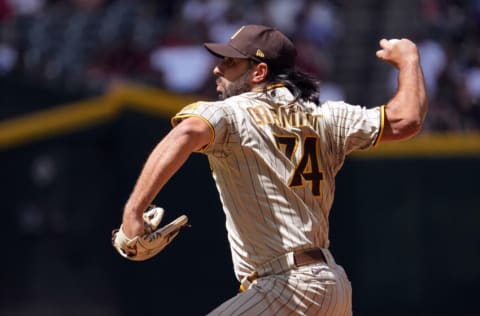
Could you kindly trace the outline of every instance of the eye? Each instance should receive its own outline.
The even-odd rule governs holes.
[[[225,68],[229,68],[235,65],[235,60],[233,58],[229,57],[225,57],[223,61],[222,62],[222,63]]]

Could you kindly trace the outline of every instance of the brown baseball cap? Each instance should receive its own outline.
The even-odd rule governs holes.
[[[274,68],[293,68],[295,63],[295,58],[297,53],[294,44],[282,33],[276,29],[268,26],[258,25],[245,25],[233,34],[228,43],[204,43],[207,50],[218,57],[249,58],[258,62],[264,62]]]

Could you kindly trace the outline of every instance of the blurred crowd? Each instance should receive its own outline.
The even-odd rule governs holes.
[[[419,30],[417,39],[422,58],[422,62],[429,98],[430,107],[425,129],[436,131],[465,131],[480,130],[480,0],[453,1],[429,0],[423,0],[420,7],[423,20],[423,27]]]
[[[67,87],[86,88],[94,91],[103,89],[116,80],[131,80],[155,84],[177,92],[186,93],[202,93],[211,77],[211,69],[215,60],[200,44],[207,41],[225,41],[241,26],[248,23],[259,23],[275,25],[291,36],[302,34],[297,40],[306,48],[301,50],[305,56],[298,61],[310,71],[320,75],[328,56],[326,48],[338,37],[341,19],[335,17],[336,5],[334,1],[298,1],[282,0],[268,1],[192,0],[170,1],[143,0],[81,0],[59,1],[35,0],[0,0],[0,18],[2,22],[0,73],[5,74],[11,71],[18,70],[38,78],[67,85]]]
[[[298,66],[315,75],[323,82],[322,99],[346,99],[342,83],[333,79],[337,63],[335,53],[345,33],[346,23],[345,12],[349,6],[349,1],[343,0],[184,0],[168,1],[146,0],[0,0],[0,76],[19,74],[65,89],[79,89],[92,93],[100,93],[116,82],[125,80],[153,85],[180,93],[194,93],[213,97],[213,77],[210,72],[216,60],[203,49],[201,42],[224,42],[242,25],[252,23],[274,25],[293,39],[298,49]],[[451,1],[441,0],[423,0],[418,2],[423,20],[416,39],[422,52],[422,61],[427,81],[431,109],[425,127],[429,131],[467,131],[480,129],[480,0]],[[393,93],[395,85],[391,83],[389,94]]]

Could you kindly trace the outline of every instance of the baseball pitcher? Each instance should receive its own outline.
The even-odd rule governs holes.
[[[407,39],[381,40],[377,57],[399,69],[398,91],[386,104],[371,108],[351,105],[344,102],[327,102],[319,104],[319,85],[317,80],[295,68],[296,48],[286,36],[274,28],[260,25],[246,25],[238,30],[226,44],[206,43],[206,49],[221,59],[212,72],[217,78],[217,91],[221,100],[214,102],[198,102],[188,105],[172,118],[173,129],[156,147],[147,160],[124,210],[122,226],[114,233],[113,244],[122,256],[135,260],[145,260],[162,250],[188,221],[184,215],[165,227],[158,228],[159,216],[151,210],[144,212],[163,186],[194,151],[208,156],[225,214],[234,272],[239,282],[240,292],[213,310],[209,315],[352,315],[351,286],[344,269],[337,264],[329,250],[329,215],[335,191],[335,177],[348,154],[355,150],[366,149],[386,141],[408,139],[420,130],[427,108],[423,77],[416,45]]]

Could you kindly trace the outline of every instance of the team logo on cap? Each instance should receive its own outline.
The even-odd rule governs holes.
[[[258,57],[264,58],[265,56],[263,52],[264,51],[262,51],[259,49],[258,48],[255,55]]]

